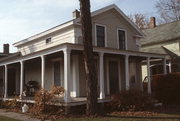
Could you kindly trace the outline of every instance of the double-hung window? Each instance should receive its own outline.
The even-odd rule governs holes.
[[[118,29],[118,37],[119,49],[124,50],[126,49],[126,31]]]
[[[96,26],[96,43],[98,47],[105,47],[105,40],[106,38],[105,35],[106,37],[105,33],[106,29],[105,31],[105,26],[97,25]]]

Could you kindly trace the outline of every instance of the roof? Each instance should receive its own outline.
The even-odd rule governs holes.
[[[81,20],[78,18],[76,19],[74,19],[60,25],[54,27],[50,29],[35,35],[21,41],[14,43],[13,45],[16,47],[20,45],[31,41],[46,35],[59,30],[72,25],[74,24],[78,24],[79,26],[79,23],[77,23]],[[114,9],[130,24],[135,30],[139,33],[140,37],[145,35],[143,33],[126,15],[114,4],[111,5],[107,6],[101,9],[99,9],[91,13],[91,15],[92,17],[100,14],[107,11]]]
[[[9,54],[1,53],[0,54],[0,58],[5,58],[3,57],[9,56]]]
[[[180,40],[180,20],[178,21],[177,21],[165,24],[160,25],[154,28],[148,29],[143,30],[144,34],[145,32],[145,37],[141,39],[141,43],[142,47],[145,46],[152,45],[160,43],[169,41]]]
[[[0,53],[0,58],[2,56],[6,56],[8,54]]]
[[[56,26],[54,27],[49,29],[37,34],[23,40],[17,42],[13,44],[16,48],[17,46],[25,43],[33,40],[46,35],[59,30],[68,26],[72,25],[73,24],[73,20],[71,20],[69,21],[64,23]]]
[[[71,48],[73,50],[82,51],[83,49],[83,45],[79,44],[66,43],[62,43],[64,44],[57,45],[51,48],[39,51],[34,53],[32,53],[28,55],[23,56],[19,53],[21,52],[14,53],[13,55],[0,59],[0,66],[4,65],[9,64],[17,63],[21,61],[24,61],[40,57],[40,56],[49,55],[53,53],[61,51],[65,48]],[[149,53],[137,51],[129,50],[121,50],[113,48],[96,47],[93,47],[93,51],[96,52],[100,52],[100,51],[105,53],[108,54],[115,54],[124,55],[128,54],[128,55],[140,57],[145,58],[151,56],[149,57],[156,58],[164,58],[168,55],[166,54],[161,54]],[[50,49],[50,51],[48,50]]]
[[[21,54],[19,53],[21,52],[15,52],[17,53],[12,53],[9,55],[5,57],[1,58],[0,57],[0,62],[2,62],[8,59],[10,59],[19,58]]]

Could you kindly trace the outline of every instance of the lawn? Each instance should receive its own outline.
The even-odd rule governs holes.
[[[64,118],[57,120],[53,120],[56,121],[180,121],[180,115],[168,114],[158,114],[155,116],[142,117],[138,116],[140,117],[134,116],[136,117],[126,116],[111,115],[107,115],[103,117],[91,118],[85,117],[87,118]]]
[[[68,118],[61,118],[57,120],[52,120],[55,121],[180,121],[180,114],[173,114],[175,113],[171,114],[159,113],[153,116],[145,116],[147,117],[141,116],[124,116],[116,114],[109,114],[103,117],[91,118],[87,117],[83,117],[77,118],[79,117],[73,118],[74,117]],[[0,121],[21,121],[19,120],[13,119],[2,116],[0,116]]]
[[[0,116],[0,121],[21,121],[19,120],[18,120],[6,117],[2,116]]]

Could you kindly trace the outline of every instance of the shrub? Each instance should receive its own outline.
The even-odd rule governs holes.
[[[54,85],[51,90],[51,92],[54,96],[55,95],[63,96],[64,92],[64,88],[60,86],[56,86]]]
[[[38,91],[35,95],[35,104],[34,104],[32,112],[36,115],[43,114],[41,113],[46,113],[48,106],[47,106],[50,102],[53,97],[53,96],[49,91],[42,89]]]
[[[18,100],[18,97],[14,97],[16,98],[12,100],[0,101],[0,108],[14,109],[19,108],[20,107],[20,103],[16,100]]]
[[[35,103],[31,111],[34,113],[32,114],[39,115],[45,113],[49,113],[49,110],[50,112],[53,108],[53,110],[57,110],[53,105],[52,107],[53,103],[53,99],[55,95],[57,95],[62,96],[64,93],[64,88],[59,86],[53,86],[51,90],[49,91],[42,89],[38,91],[35,95]],[[57,111],[58,112],[62,112],[61,108],[58,108],[61,110]]]
[[[168,103],[178,103],[180,100],[180,94],[179,96],[180,88],[180,73],[170,73],[172,74],[162,75],[157,75],[153,76],[152,81],[152,91],[155,98],[162,102],[167,104]]]
[[[132,89],[128,91],[124,91],[126,90],[120,92],[120,93],[115,94],[112,96],[112,100],[109,105],[112,110],[123,111],[140,111],[148,109],[152,107],[153,105],[153,99],[148,95],[142,92],[142,91]]]

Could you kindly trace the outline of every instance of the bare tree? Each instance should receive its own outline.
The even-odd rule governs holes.
[[[166,23],[174,21],[180,20],[180,0],[159,0],[155,5],[156,8],[159,14],[162,19],[162,22],[165,23]]]
[[[80,2],[81,19],[82,27],[82,33],[84,48],[83,55],[84,53],[84,61],[86,74],[87,92],[87,109],[86,111],[87,115],[96,115],[97,113],[97,80],[94,61],[93,54],[92,37],[92,24],[91,19],[90,4],[90,0],[79,0]]]
[[[148,27],[148,23],[149,25],[148,19],[144,14],[138,13],[136,13],[132,15],[129,15],[129,18],[141,29],[149,28]]]

